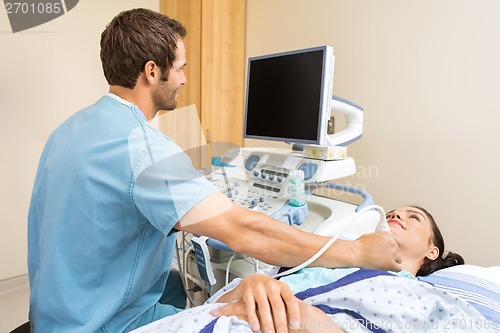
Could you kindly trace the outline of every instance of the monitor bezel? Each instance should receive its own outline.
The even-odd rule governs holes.
[[[244,125],[244,130],[243,135],[245,139],[251,139],[303,144],[311,144],[322,145],[326,143],[328,135],[327,128],[331,113],[332,90],[334,75],[334,61],[333,48],[330,46],[325,45],[320,46],[293,50],[251,57],[248,60],[245,102]],[[323,54],[321,76],[321,90],[319,107],[318,111],[318,119],[315,138],[308,139],[288,138],[284,137],[247,134],[248,129],[247,126],[249,98],[250,92],[251,69],[252,63],[258,60],[274,58],[306,53],[316,52],[321,50]]]

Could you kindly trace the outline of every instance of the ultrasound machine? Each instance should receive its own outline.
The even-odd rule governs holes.
[[[289,143],[289,148],[252,148],[230,149],[222,156],[213,160],[212,172],[206,176],[224,194],[237,204],[249,209],[257,210],[294,227],[319,234],[353,239],[360,236],[367,227],[375,229],[384,216],[383,211],[369,208],[375,203],[368,193],[360,189],[335,183],[331,181],[355,174],[356,168],[354,158],[347,156],[347,145],[361,137],[363,128],[363,109],[354,103],[332,95],[334,72],[334,60],[333,47],[321,46],[249,58],[246,91],[244,138]],[[235,277],[244,277],[268,265],[233,251],[226,245],[214,239],[182,233],[177,242],[177,252],[178,264],[191,305],[199,305],[209,296],[221,288]],[[362,197],[364,202],[358,205],[316,194],[315,190],[326,188],[353,193]],[[345,120],[345,127],[334,134],[332,122],[334,112],[341,114]],[[366,211],[357,223],[352,223],[359,211]],[[297,203],[293,199],[296,195],[303,198]]]

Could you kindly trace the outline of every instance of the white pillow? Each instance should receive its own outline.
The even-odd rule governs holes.
[[[500,324],[500,266],[483,267],[472,265],[459,265],[439,270],[427,276],[418,277],[419,280],[430,283],[436,287],[446,290],[453,293],[466,300],[470,305],[474,307],[487,319],[493,323]]]
[[[436,273],[442,272],[449,273],[460,273],[464,274],[489,281],[499,286],[500,286],[500,266],[483,267],[479,266],[466,264],[467,265],[458,265],[434,272]]]

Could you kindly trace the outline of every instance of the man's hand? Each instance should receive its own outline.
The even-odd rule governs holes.
[[[355,247],[357,254],[358,262],[357,266],[369,269],[375,269],[393,271],[400,271],[402,268],[402,258],[399,252],[399,247],[393,235],[389,232],[380,232],[376,233],[368,234],[362,236],[355,241]]]
[[[253,331],[274,332],[288,332],[288,328],[297,326],[301,319],[300,314],[299,301],[293,294],[286,284],[263,274],[254,274],[247,277],[232,291],[222,296],[218,301],[230,303],[210,313],[216,316],[224,315],[226,316],[235,315],[248,321]]]

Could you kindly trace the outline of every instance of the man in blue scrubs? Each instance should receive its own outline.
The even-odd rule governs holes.
[[[264,215],[236,206],[193,168],[190,160],[176,144],[148,124],[158,111],[175,109],[179,89],[187,82],[183,70],[186,63],[184,42],[186,30],[180,23],[156,12],[143,9],[134,9],[117,15],[101,34],[101,58],[105,76],[110,86],[109,93],[69,118],[52,133],[42,153],[33,190],[29,214],[29,272],[31,292],[30,319],[33,332],[126,332],[181,310],[160,302],[172,261],[176,231],[181,230],[219,239],[235,250],[272,264],[283,266],[294,266],[308,259],[326,242],[326,238],[299,231]],[[400,259],[395,241],[388,233],[364,237],[354,242],[338,241],[314,264],[329,267],[359,266],[393,270],[400,270]],[[292,318],[298,314],[296,299],[287,296],[288,291],[273,290],[267,286],[249,285],[247,291],[252,302],[248,302],[249,322],[256,328],[287,330],[287,316]],[[261,323],[254,312],[256,303],[260,309]]]

